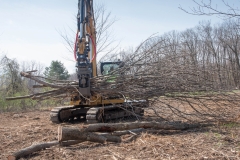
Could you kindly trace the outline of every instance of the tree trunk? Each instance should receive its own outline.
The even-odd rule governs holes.
[[[13,153],[13,154],[8,156],[8,160],[15,160],[22,157],[26,156],[34,152],[36,152],[44,149],[49,148],[53,146],[59,145],[62,146],[68,146],[78,144],[82,142],[85,142],[83,141],[76,140],[73,140],[69,141],[64,141],[59,143],[58,141],[46,142],[33,145],[29,147],[25,148]]]
[[[57,141],[51,141],[53,142],[42,143],[38,143],[40,144],[33,145],[29,147],[22,149],[21,150],[16,152],[9,156],[8,155],[8,160],[15,160],[21,157],[23,157],[37,151],[39,151],[43,149],[49,148],[53,146],[57,145],[60,143]]]
[[[59,142],[71,140],[75,140],[88,141],[100,143],[106,143],[106,141],[113,142],[121,142],[121,138],[116,136],[108,135],[102,135],[85,131],[84,129],[80,129],[72,127],[63,127],[59,126],[58,131],[58,140]]]
[[[121,142],[121,140],[118,136],[126,134],[131,133],[131,131],[123,131],[126,130],[134,130],[139,132],[144,131],[141,129],[147,129],[149,128],[154,129],[175,130],[182,130],[191,128],[195,128],[201,126],[198,124],[191,124],[177,123],[157,122],[135,122],[133,123],[108,123],[92,124],[88,126],[85,128],[69,127],[65,127],[59,126],[58,131],[58,138],[59,142],[63,141],[72,140],[78,140],[96,142],[101,143],[105,143],[106,141],[113,142]],[[110,134],[103,133],[101,134],[92,133],[93,132],[113,132]],[[117,131],[119,132],[114,132]]]
[[[140,128],[148,129],[149,128],[156,129],[175,130],[182,130],[199,127],[201,125],[199,124],[190,124],[171,122],[172,123],[168,122],[131,122],[129,123],[108,123],[92,124],[87,127],[88,128],[83,129],[88,132],[112,132],[117,131],[130,130]]]

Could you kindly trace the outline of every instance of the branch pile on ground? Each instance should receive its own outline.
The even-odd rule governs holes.
[[[165,119],[179,118],[179,120],[183,119],[192,120],[191,116],[200,120],[221,119],[232,117],[232,110],[238,107],[236,103],[240,100],[238,95],[235,93],[230,93],[232,86],[222,85],[216,78],[219,72],[213,67],[206,67],[202,65],[201,60],[196,64],[191,61],[191,55],[184,53],[174,54],[170,52],[166,52],[166,48],[170,46],[165,45],[164,40],[160,40],[148,39],[140,45],[134,53],[128,55],[124,60],[124,66],[117,69],[107,75],[100,75],[91,79],[91,90],[93,94],[98,94],[107,99],[111,96],[116,94],[127,100],[146,100],[150,102],[150,110],[152,110],[156,116]],[[34,88],[45,87],[49,87],[53,89],[47,92],[37,93],[21,97],[7,98],[10,100],[14,99],[31,98],[37,100],[44,100],[50,98],[63,98],[71,96],[74,93],[79,93],[78,81],[60,81],[48,79],[44,77],[35,76],[30,72],[21,72],[21,75],[37,82],[39,84],[33,86]],[[224,107],[221,106],[225,103]]]

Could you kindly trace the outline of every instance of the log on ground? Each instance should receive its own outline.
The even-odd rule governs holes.
[[[131,122],[129,123],[106,123],[96,124],[92,124],[85,128],[84,129],[85,131],[90,132],[112,132],[117,131],[130,130],[140,128],[148,129],[149,128],[155,129],[174,130],[182,130],[194,128],[202,126],[203,125],[197,124],[178,123],[174,122]]]
[[[44,149],[59,145],[64,147],[66,146],[75,145],[83,142],[85,141],[74,140],[70,140],[72,141],[64,141],[59,143],[58,141],[46,142],[36,144],[26,148],[20,150],[15,152],[12,154],[8,156],[8,160],[15,160],[20,158],[31,154],[35,152],[40,151]]]
[[[8,160],[15,160],[21,157],[27,156],[28,155],[34,152],[35,152],[39,151],[43,149],[50,148],[50,147],[58,145],[60,143],[57,141],[53,141],[51,142],[41,143],[33,145],[29,147],[25,148],[13,153],[13,154],[8,156]]]
[[[59,142],[63,141],[72,140],[82,140],[101,143],[105,143],[106,141],[113,142],[119,142],[121,141],[120,136],[118,139],[118,136],[126,134],[131,133],[131,132],[125,130],[134,130],[139,129],[139,131],[143,131],[142,129],[154,129],[175,130],[182,130],[199,127],[204,125],[196,124],[175,123],[165,122],[133,122],[131,123],[109,123],[91,124],[85,127],[81,128],[69,126],[70,127],[65,127],[59,126],[58,131],[58,138]],[[111,132],[110,134],[106,134],[106,133],[101,134],[93,133],[94,132]],[[123,131],[122,133],[120,132],[119,131]]]

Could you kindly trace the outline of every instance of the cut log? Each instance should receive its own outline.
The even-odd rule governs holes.
[[[80,129],[72,127],[65,127],[59,126],[58,131],[58,140],[59,142],[73,140],[88,141],[100,143],[104,143],[108,141],[109,142],[114,142],[118,143],[121,142],[121,138],[115,135],[107,134],[100,134],[88,132],[84,131],[84,129]]]
[[[76,140],[72,140],[70,141],[64,141],[60,143],[57,141],[48,142],[36,144],[29,147],[25,148],[13,153],[13,154],[8,156],[8,160],[15,160],[22,157],[26,156],[34,152],[36,152],[44,149],[49,148],[53,146],[59,145],[64,147],[66,146],[75,145],[83,142],[85,141]]]
[[[58,141],[76,140],[89,141],[93,142],[104,143],[107,141],[112,142],[121,142],[121,140],[118,136],[131,133],[131,130],[133,131],[132,133],[137,132],[141,132],[149,128],[154,129],[175,130],[181,130],[199,127],[201,125],[197,124],[187,124],[181,123],[159,122],[135,122],[133,123],[111,123],[105,124],[107,123],[93,124],[89,125],[85,128],[71,127],[65,127],[59,126],[58,131]],[[91,133],[93,132],[112,132],[114,133],[101,133],[103,134]],[[126,131],[126,130],[130,130],[130,131]]]
[[[187,129],[194,128],[201,126],[200,124],[187,124],[183,123],[165,122],[131,122],[129,123],[108,123],[92,124],[88,126],[88,127],[84,129],[87,132],[112,132],[117,131],[130,130],[140,128],[148,129],[149,128],[156,129],[175,130],[183,130]]]
[[[21,151],[18,151],[9,156],[8,155],[8,160],[15,160],[21,157],[27,156],[28,155],[34,152],[39,151],[43,149],[50,148],[50,147],[58,145],[60,143],[57,141],[53,141],[51,142],[41,143],[34,145],[31,146],[20,150]]]
[[[93,133],[89,132],[84,132],[86,131],[77,128],[69,127],[65,127],[59,126],[58,131],[58,140],[59,142],[71,140],[77,140],[88,141],[101,143],[105,143],[107,139],[106,137]]]
[[[146,129],[150,128],[155,129],[174,130],[182,130],[199,127],[203,125],[197,124],[190,124],[180,123],[160,122],[132,122],[128,123],[105,123],[91,124],[89,125],[85,128],[69,127],[65,127],[59,126],[58,130],[59,140],[59,141],[70,140],[85,140],[87,135],[84,135],[93,132],[106,132],[123,131],[123,134],[126,134],[126,132],[128,132],[123,130],[130,130],[142,128]],[[121,132],[115,132],[117,133],[112,133],[116,135],[122,134]],[[100,136],[102,135],[98,135],[96,136]]]

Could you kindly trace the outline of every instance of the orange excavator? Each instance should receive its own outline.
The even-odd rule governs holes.
[[[120,95],[114,96],[114,95],[107,99],[98,94],[93,92],[91,88],[90,82],[90,78],[98,76],[96,59],[97,55],[96,38],[96,32],[94,16],[93,7],[93,0],[78,0],[77,28],[76,40],[74,50],[74,55],[76,62],[77,71],[77,75],[79,83],[79,91],[75,93],[71,96],[70,106],[58,107],[53,108],[50,113],[51,121],[55,123],[58,123],[80,119],[86,120],[88,123],[92,123],[105,122],[109,120],[121,118],[133,115],[138,116],[143,116],[144,112],[144,108],[148,105],[145,101],[126,102],[123,97],[119,96]],[[124,62],[118,61],[116,62],[105,62],[101,63],[100,68],[101,75],[108,74],[112,69],[116,69],[123,66]],[[128,106],[131,102],[131,107]]]

